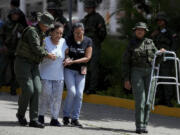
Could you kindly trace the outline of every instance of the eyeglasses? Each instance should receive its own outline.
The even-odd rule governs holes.
[[[78,35],[83,35],[83,32],[74,32],[74,35],[80,36]]]

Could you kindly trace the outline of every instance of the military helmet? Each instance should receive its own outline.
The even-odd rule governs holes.
[[[157,13],[157,14],[155,18],[155,21],[162,20],[163,20],[167,23],[168,22],[168,18],[166,14],[164,13],[166,12],[161,12]]]
[[[84,7],[87,8],[93,8],[97,7],[97,1],[95,0],[84,0]]]
[[[146,30],[146,31],[150,31],[149,30],[146,24],[147,23],[142,22],[137,22],[139,23],[136,23],[135,27],[132,29],[135,30],[138,28],[142,28]]]
[[[59,9],[56,3],[54,2],[48,2],[47,5],[47,10],[53,9],[51,10],[58,10]]]
[[[39,22],[43,24],[48,27],[53,27],[54,25],[53,26],[54,20],[54,18],[50,13],[46,12],[42,14],[39,14],[38,21]]]

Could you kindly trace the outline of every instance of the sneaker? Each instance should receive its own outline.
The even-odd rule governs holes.
[[[40,128],[44,128],[45,127],[44,124],[41,123],[37,121],[30,121],[29,126],[30,127]]]
[[[63,124],[66,126],[70,123],[69,118],[70,117],[63,117]]]
[[[17,113],[16,116],[20,125],[22,126],[26,126],[27,125],[27,121],[25,117],[20,115]]]
[[[79,127],[82,127],[82,123],[81,125],[80,122],[76,119],[72,120],[71,121],[71,125]]]
[[[53,126],[61,127],[61,126],[60,122],[56,119],[51,119],[50,125]]]
[[[39,115],[38,117],[38,121],[42,124],[44,124],[44,116],[43,115]]]

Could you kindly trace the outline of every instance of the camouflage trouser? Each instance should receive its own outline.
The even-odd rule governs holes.
[[[15,61],[15,72],[17,80],[22,90],[22,94],[19,97],[18,106],[18,114],[24,117],[28,106],[29,104],[30,117],[30,121],[34,121],[38,120],[38,112],[39,96],[41,92],[42,87],[41,86],[40,76],[39,71],[38,64],[35,64],[27,62],[27,59],[17,57]]]
[[[88,71],[86,84],[86,86],[87,84],[86,89],[91,90],[96,90],[97,88],[98,82],[99,66],[100,57],[101,53],[101,48],[99,44],[98,46],[94,47],[93,48],[93,52],[92,57],[89,63],[88,64]]]
[[[150,103],[148,104],[146,104],[149,87],[151,74],[151,68],[132,68],[131,75],[131,82],[134,96],[135,102],[135,116],[136,122],[135,120],[136,127],[137,129],[141,129],[146,128],[147,125],[149,120],[150,110],[152,101],[152,97],[153,91],[151,91],[150,95]]]

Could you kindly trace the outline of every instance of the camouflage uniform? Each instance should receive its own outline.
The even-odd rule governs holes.
[[[177,46],[176,41],[176,34],[171,31],[168,27],[166,27],[162,29],[158,28],[156,31],[158,32],[154,35],[153,36],[153,40],[157,48],[159,49],[163,48],[169,51],[176,51]],[[171,100],[173,96],[173,86],[167,85],[161,85],[158,87],[158,91],[157,95],[158,95],[160,99],[159,104],[164,104],[172,107]],[[172,76],[173,72],[172,70],[173,68],[173,63],[172,61],[169,61],[161,63],[160,67],[160,75],[167,76]],[[168,21],[166,15],[162,12],[161,12],[157,14],[156,21],[160,20],[164,20],[166,24]],[[160,79],[159,81],[161,81]],[[169,81],[171,81],[170,79]]]
[[[155,53],[157,50],[152,40],[147,38],[139,39],[135,37],[135,38],[130,41],[129,45],[126,50],[123,57],[122,69],[123,77],[125,81],[130,81],[130,83],[131,83],[135,101],[135,116],[136,122],[135,120],[137,130],[141,130],[146,129],[147,124],[149,119],[150,109],[152,101],[152,96],[153,91],[151,91],[150,99],[151,101],[148,105],[146,103],[150,80],[151,74],[152,61]],[[135,28],[145,28],[146,30],[146,25],[141,23],[138,23]]]
[[[16,94],[16,89],[18,86],[16,82],[14,71],[15,50],[16,50],[17,44],[20,38],[21,34],[23,31],[25,27],[21,24],[20,25],[19,20],[15,21],[12,20],[11,16],[14,14],[18,14],[20,18],[20,15],[21,13],[19,9],[15,8],[15,9],[10,10],[8,17],[8,21],[6,21],[0,30],[0,39],[2,43],[7,49],[7,50],[6,54],[3,55],[4,59],[3,66],[2,64],[0,71],[2,81],[4,78],[5,80],[5,75],[7,68],[8,65],[10,65],[11,75],[11,79],[10,83],[11,89],[11,94]]]
[[[19,104],[18,112],[17,114],[18,118],[23,118],[25,117],[25,113],[29,103],[30,109],[30,121],[37,121],[38,119],[38,104],[39,94],[41,91],[41,84],[38,66],[44,57],[48,55],[48,53],[45,49],[44,47],[44,43],[45,33],[42,32],[38,24],[36,27],[27,27],[24,31],[20,40],[16,51],[15,70],[16,77],[19,84],[22,89],[22,95],[20,95],[18,104]],[[54,19],[49,13],[45,13],[40,16],[39,22],[49,27],[52,22],[53,24]]]
[[[87,81],[88,86],[86,86],[90,93],[95,90],[97,89],[98,81],[99,63],[100,58],[101,54],[101,44],[104,40],[106,36],[106,29],[105,22],[102,16],[98,13],[94,11],[91,13],[86,15],[83,20],[81,20],[85,27],[85,35],[89,37],[93,40],[93,51],[91,60],[88,67]],[[85,8],[96,8],[97,5],[96,5],[95,1],[90,0],[86,0],[84,4],[85,4]]]

